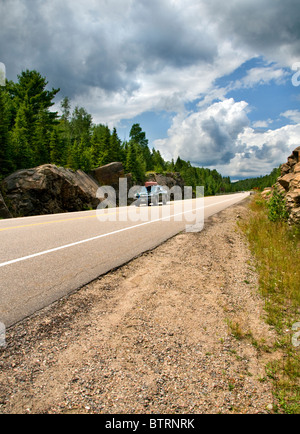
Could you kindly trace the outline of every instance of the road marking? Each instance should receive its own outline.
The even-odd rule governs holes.
[[[97,218],[97,214],[89,216],[84,216],[71,218],[56,220],[51,220],[53,221],[35,223],[8,227],[0,229],[0,232],[15,229],[30,227],[46,225],[54,223],[58,223],[67,222],[78,220],[93,218]],[[121,208],[117,208],[119,213],[120,212],[123,210]],[[106,213],[106,215],[113,214],[111,213]]]
[[[45,225],[55,223],[59,223],[76,220],[82,219],[93,218],[97,216],[95,215],[91,216],[87,216],[83,217],[73,218],[58,220],[51,221],[45,222],[35,223],[23,225],[8,227],[0,229],[0,232],[9,230],[22,228],[29,227]]]
[[[53,221],[34,223],[21,225],[3,228],[0,228],[0,232],[29,227],[40,226],[56,223],[60,223],[73,221],[92,218],[98,218],[97,214],[94,215],[78,217],[62,219],[58,220],[51,220]],[[114,208],[115,212],[107,212],[108,210],[107,209],[103,209],[104,213],[104,215],[115,215],[116,212],[120,213],[126,211],[127,213],[127,206],[125,210],[121,207],[119,208]]]
[[[62,246],[51,249],[26,256],[5,262],[0,264],[0,268],[3,267],[20,262],[38,257],[65,249],[96,240],[130,230],[147,225],[153,223],[164,220],[181,215],[200,210],[203,210],[203,207],[192,210],[185,211],[169,216],[171,215],[165,217],[152,220],[133,226],[126,227],[112,232],[100,235],[83,240],[72,243]],[[220,202],[204,206],[205,209],[209,207],[214,206],[227,202],[231,201],[235,198],[231,198]]]

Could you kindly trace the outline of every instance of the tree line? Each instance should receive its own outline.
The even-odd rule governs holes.
[[[278,168],[274,168],[270,174],[268,175],[252,178],[247,179],[238,181],[239,182],[232,183],[231,190],[232,192],[243,191],[243,190],[248,191],[254,189],[258,189],[256,190],[262,191],[264,188],[273,186],[276,182],[278,178],[281,174],[281,170],[279,166]]]
[[[80,169],[88,173],[95,168],[116,161],[122,162],[127,173],[131,173],[134,181],[141,184],[145,181],[147,172],[152,171],[160,173],[179,172],[186,184],[194,187],[198,185],[205,186],[205,195],[212,195],[222,192],[230,192],[236,190],[237,184],[232,184],[229,177],[224,177],[215,170],[196,167],[178,157],[176,161],[165,161],[158,150],[150,150],[146,134],[138,124],[133,125],[129,134],[129,140],[120,141],[115,127],[112,131],[105,124],[94,124],[91,115],[82,107],[76,106],[73,111],[68,97],[63,98],[61,102],[61,114],[51,110],[54,104],[54,99],[60,89],[47,89],[48,82],[39,72],[26,70],[19,75],[16,82],[6,80],[6,86],[0,86],[0,179],[19,169],[26,169],[49,163],[75,170]]]

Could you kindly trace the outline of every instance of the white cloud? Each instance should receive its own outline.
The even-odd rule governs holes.
[[[250,126],[248,115],[249,108],[246,102],[235,102],[232,98],[213,104],[200,112],[177,116],[168,132],[168,138],[156,141],[155,145],[167,159],[176,159],[178,155],[182,158],[190,161],[199,166],[214,168],[225,175],[245,177],[251,177],[269,173],[285,161],[290,152],[300,144],[300,123],[296,125],[287,125],[278,129],[259,132]],[[267,126],[268,122],[259,124]]]
[[[279,68],[275,65],[270,66],[252,68],[246,72],[246,76],[242,79],[235,82],[233,88],[236,89],[245,87],[246,88],[252,88],[255,86],[268,84],[272,81],[277,84],[282,84],[286,81],[289,76],[288,72],[281,68]]]
[[[209,166],[219,164],[228,164],[235,155],[239,147],[238,138],[239,135],[249,123],[247,115],[247,108],[248,104],[244,101],[236,102],[232,98],[213,104],[204,110],[185,115],[181,114],[174,118],[173,124],[168,132],[168,138],[156,141],[155,146],[159,148],[163,155],[170,156],[176,159],[178,155],[184,159],[200,165]]]
[[[286,162],[288,155],[300,144],[300,124],[295,125],[287,125],[281,128],[260,133],[251,128],[247,128],[240,134],[238,139],[243,145],[240,150],[231,161],[228,166],[218,166],[217,171],[222,169],[222,173],[228,173],[232,176],[243,177],[255,177],[270,173],[275,168]]]
[[[300,125],[300,111],[298,110],[288,110],[284,112],[279,116],[282,116],[296,123],[299,123]]]
[[[215,22],[219,38],[230,39],[234,47],[243,48],[247,51],[252,50],[268,59],[278,62],[282,65],[291,67],[293,63],[299,61],[300,55],[300,49],[299,45],[300,31],[299,23],[300,19],[300,10],[298,0],[252,0],[233,0],[225,2],[222,0],[204,0],[206,7],[206,16],[211,18]]]
[[[269,122],[267,121],[257,121],[252,124],[254,128],[267,128],[269,124]]]

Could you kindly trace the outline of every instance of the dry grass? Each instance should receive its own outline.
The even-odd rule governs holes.
[[[250,203],[250,213],[247,221],[240,222],[240,226],[247,236],[251,250],[256,259],[261,293],[265,300],[265,307],[267,314],[267,322],[276,328],[279,336],[277,344],[281,349],[283,356],[281,360],[274,362],[268,366],[268,374],[274,381],[274,389],[279,406],[278,411],[289,413],[300,413],[300,365],[299,348],[292,346],[292,328],[293,324],[300,321],[300,228],[291,228],[283,221],[271,222],[268,217],[268,210],[265,201],[257,194]]]

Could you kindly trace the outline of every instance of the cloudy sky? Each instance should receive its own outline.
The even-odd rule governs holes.
[[[37,69],[49,82],[49,87],[60,87],[57,103],[66,95],[70,98],[73,106],[80,105],[92,115],[95,123],[103,123],[116,128],[121,139],[127,139],[132,124],[138,122],[146,133],[150,146],[160,150],[165,159],[181,157],[195,165],[216,169],[225,176],[238,179],[266,174],[286,160],[289,154],[300,142],[300,0],[59,0],[0,0],[0,61],[5,65],[7,78],[14,80],[23,69]]]

